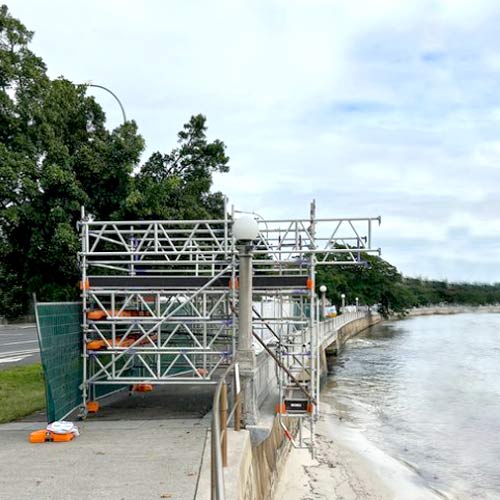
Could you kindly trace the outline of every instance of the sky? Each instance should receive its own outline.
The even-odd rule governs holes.
[[[91,82],[109,87],[120,97],[129,118],[135,119],[147,145],[145,157],[155,151],[166,152],[175,146],[177,132],[193,113],[207,115],[209,139],[223,139],[230,157],[230,173],[215,176],[214,189],[223,191],[238,209],[258,212],[267,218],[307,218],[311,199],[316,199],[318,217],[382,216],[382,225],[374,231],[374,246],[382,248],[382,256],[407,275],[456,281],[500,282],[500,29],[500,2],[493,0],[280,0],[142,0],[94,0],[60,1],[9,0],[10,12],[36,33],[31,48],[46,61],[50,77],[63,76],[77,83]],[[110,128],[121,124],[120,108],[106,92],[96,89],[91,92],[106,111]]]

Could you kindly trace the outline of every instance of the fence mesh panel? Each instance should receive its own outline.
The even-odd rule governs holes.
[[[77,302],[63,302],[59,303],[37,303],[35,307],[39,342],[46,389],[46,409],[48,423],[64,417],[82,403],[82,393],[81,386],[83,378],[82,343],[83,338],[81,325],[82,319],[82,304]],[[127,385],[106,385],[98,385],[92,395],[96,398],[100,398],[118,390],[127,388]]]
[[[82,361],[82,333],[81,328],[82,312],[80,303],[38,303],[36,309],[37,323],[42,363],[45,377],[47,418],[48,422],[60,419],[76,407],[82,402],[82,392],[80,388],[83,370]]]

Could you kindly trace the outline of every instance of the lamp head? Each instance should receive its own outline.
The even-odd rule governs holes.
[[[345,298],[346,295],[343,293],[341,294],[341,298]]]
[[[236,241],[252,241],[256,239],[259,234],[258,224],[254,218],[250,216],[242,216],[235,220],[233,224],[232,229],[233,235]]]
[[[325,285],[321,285],[319,288],[319,290],[321,293],[325,293],[327,291],[327,287]]]

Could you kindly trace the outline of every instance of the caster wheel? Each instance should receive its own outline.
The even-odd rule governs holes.
[[[85,407],[81,407],[78,414],[77,419],[78,421],[82,421],[86,419],[88,415],[88,412],[86,408]]]

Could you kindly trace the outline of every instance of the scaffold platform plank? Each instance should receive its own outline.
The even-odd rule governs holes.
[[[123,288],[130,289],[196,289],[204,286],[213,279],[210,277],[188,276],[177,276],[173,277],[163,276],[96,276],[88,278],[90,288],[94,288],[119,289]],[[307,276],[255,276],[253,279],[253,284],[255,288],[268,288],[272,289],[295,288],[307,288]],[[214,281],[210,286],[213,288],[229,288],[231,281],[231,276],[224,276]]]

